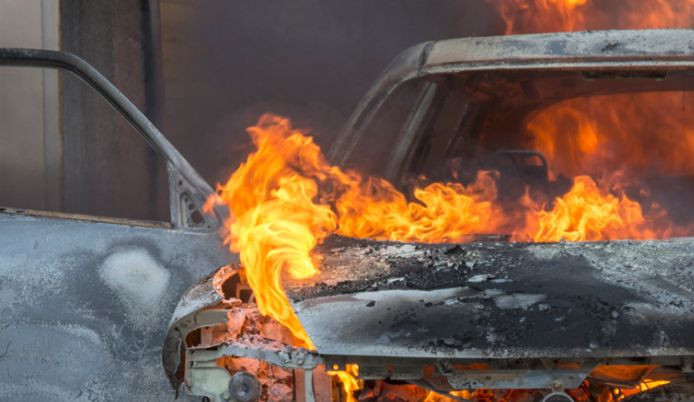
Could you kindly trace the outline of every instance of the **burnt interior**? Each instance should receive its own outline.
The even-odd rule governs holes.
[[[386,99],[374,119],[368,122],[356,146],[347,159],[347,167],[390,180],[408,194],[416,186],[433,181],[471,183],[481,170],[498,172],[498,200],[511,208],[526,191],[543,195],[543,199],[550,201],[568,191],[576,174],[587,174],[596,179],[614,173],[617,163],[629,178],[620,183],[619,190],[640,203],[646,212],[655,203],[662,206],[677,222],[694,223],[694,211],[687,206],[694,200],[694,171],[686,161],[672,162],[667,151],[683,153],[683,149],[694,146],[689,134],[690,116],[694,103],[694,74],[688,70],[595,70],[577,71],[498,71],[432,75],[401,83]],[[569,172],[562,168],[567,163],[556,161],[567,151],[561,150],[553,157],[537,147],[536,133],[528,128],[537,116],[552,107],[567,104],[591,118],[596,109],[609,109],[617,121],[622,120],[630,137],[642,139],[638,141],[611,139],[613,133],[606,129],[597,133],[598,139],[610,145],[598,144],[605,166],[590,166]],[[565,148],[576,145],[561,137],[570,135],[577,122],[564,118],[556,128],[556,147]],[[648,155],[648,160],[640,160],[638,166],[633,166],[622,156],[629,148],[635,153]],[[648,102],[647,115],[621,105],[639,103]],[[663,128],[664,120],[669,120],[672,130]],[[667,129],[668,138],[658,138]]]

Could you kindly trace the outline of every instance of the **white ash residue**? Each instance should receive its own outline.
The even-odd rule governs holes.
[[[478,274],[468,278],[467,282],[472,283],[480,283],[485,282],[493,278],[493,276],[489,274]]]
[[[419,249],[412,244],[404,244],[400,245],[390,245],[379,249],[378,254],[383,257],[412,257],[424,254],[424,251]]]
[[[170,272],[159,263],[147,250],[140,248],[132,248],[130,249],[117,251],[111,254],[104,260],[99,269],[100,276],[104,283],[113,291],[129,312],[128,317],[133,320],[134,324],[144,329],[152,319],[158,318],[161,307],[161,302],[166,290],[171,276]]]
[[[677,238],[666,240],[644,241],[625,240],[604,242],[565,242],[554,244],[539,244],[526,247],[537,260],[550,260],[559,256],[567,256],[584,258],[591,265],[600,271],[601,276],[615,284],[633,289],[639,294],[652,297],[660,301],[661,306],[678,314],[691,308],[691,301],[694,296],[694,272],[691,254],[694,243],[693,238]],[[667,271],[662,269],[668,267]]]
[[[501,309],[518,309],[527,310],[531,306],[544,300],[545,300],[546,296],[541,294],[519,294],[499,295],[494,297],[494,301],[497,307]]]

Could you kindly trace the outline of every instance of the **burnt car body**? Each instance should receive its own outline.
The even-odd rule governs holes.
[[[654,241],[618,241],[591,243],[507,243],[503,234],[474,237],[464,244],[409,244],[331,237],[317,249],[323,257],[320,275],[307,281],[284,281],[291,304],[316,348],[315,352],[267,340],[215,342],[209,334],[224,327],[229,309],[209,278],[189,289],[174,314],[164,349],[164,367],[175,389],[182,385],[186,394],[203,395],[213,400],[250,400],[258,395],[238,393],[254,384],[216,363],[225,357],[261,360],[294,372],[294,399],[310,401],[326,399],[325,384],[313,373],[358,364],[360,379],[412,385],[445,395],[452,390],[536,389],[545,401],[573,400],[563,391],[578,388],[586,378],[604,387],[635,386],[646,376],[672,381],[671,386],[691,387],[694,358],[694,240],[688,238]],[[517,132],[524,117],[545,105],[584,95],[693,89],[694,30],[646,30],[566,33],[444,40],[414,46],[397,57],[364,97],[329,153],[329,160],[341,166],[357,166],[406,190],[420,173],[444,181],[443,162],[469,156],[477,168],[507,166],[498,160],[512,161],[512,179],[551,187],[562,183],[549,182],[547,160],[540,154],[520,148],[503,133]],[[443,129],[437,127],[437,114],[451,103],[462,112]],[[627,377],[611,378],[601,367],[626,366],[634,368]],[[481,159],[476,145],[481,131],[492,132]],[[379,123],[389,112],[399,124],[397,128]],[[228,290],[240,300],[243,286],[238,282]],[[401,90],[404,101],[394,99]],[[540,160],[526,165],[525,158]]]
[[[94,68],[76,56],[61,52],[26,49],[0,49],[0,75],[6,66],[59,69],[73,73],[87,83],[128,120],[144,139],[168,164],[171,220],[167,223],[4,208],[0,210],[0,369],[0,400],[132,400],[151,401],[172,399],[170,386],[161,372],[161,347],[169,318],[180,295],[193,283],[234,258],[220,245],[217,229],[226,212],[217,211],[201,220],[193,216],[213,190],[142,113]]]

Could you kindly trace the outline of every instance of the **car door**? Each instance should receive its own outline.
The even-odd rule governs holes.
[[[101,217],[57,212],[31,211],[15,208],[0,208],[0,400],[134,400],[145,401],[172,400],[175,394],[165,378],[161,364],[161,350],[166,328],[175,305],[186,288],[228,262],[232,258],[219,240],[217,232],[226,213],[222,208],[203,215],[201,206],[213,192],[210,187],[142,113],[95,69],[76,56],[59,52],[24,49],[0,49],[0,75],[6,66],[57,68],[73,72],[92,87],[126,119],[167,163],[171,217],[169,222],[151,222],[113,217]]]

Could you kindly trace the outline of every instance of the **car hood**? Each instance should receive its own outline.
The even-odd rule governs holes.
[[[694,351],[694,238],[651,241],[621,241],[590,243],[508,243],[494,237],[462,244],[417,244],[330,237],[316,251],[322,256],[319,275],[300,281],[284,278],[285,290],[292,306],[320,355],[334,361],[343,357],[396,360],[400,359],[544,359],[693,358]],[[174,388],[182,381],[181,362],[183,340],[188,331],[226,318],[223,310],[214,317],[202,318],[206,310],[219,306],[222,300],[214,289],[211,276],[187,290],[175,311],[164,346],[163,365]]]
[[[591,243],[536,243],[476,242],[464,244],[408,244],[332,237],[318,248],[322,256],[321,273],[307,281],[285,280],[286,290],[294,310],[321,355],[429,358],[553,358],[662,356],[694,356],[694,239],[677,239],[662,241],[622,241]]]

